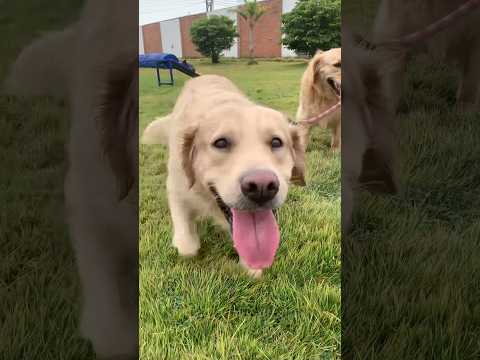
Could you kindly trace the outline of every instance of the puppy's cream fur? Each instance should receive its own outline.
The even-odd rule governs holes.
[[[128,1],[119,6],[114,0],[87,1],[79,20],[65,30],[48,34],[33,43],[22,52],[14,64],[3,88],[8,93],[23,96],[48,95],[67,100],[70,106],[71,120],[68,147],[68,171],[65,183],[65,194],[70,232],[81,282],[82,306],[80,324],[81,334],[91,341],[98,358],[137,357],[138,353],[138,101],[137,31],[139,25],[133,20],[138,10],[136,2]]]
[[[242,199],[239,181],[244,172],[254,169],[264,169],[272,171],[277,175],[280,183],[279,191],[274,200],[274,207],[278,207],[285,201],[290,181],[303,182],[304,160],[299,137],[294,127],[290,126],[287,119],[282,113],[253,103],[231,82],[226,78],[214,75],[205,75],[188,81],[178,98],[172,113],[165,117],[154,121],[144,131],[143,142],[151,144],[168,142],[169,153],[167,186],[169,205],[174,228],[173,245],[182,256],[195,256],[200,248],[200,242],[195,225],[195,220],[200,217],[209,216],[214,218],[218,224],[227,230],[228,224],[219,208],[209,188],[213,184],[222,199],[228,207],[235,207]],[[223,151],[215,148],[211,145],[220,137],[228,137],[233,143],[231,150]],[[272,149],[270,143],[273,136],[280,137],[285,145],[279,149]]]
[[[325,111],[336,104],[339,100],[335,90],[329,82],[334,81],[340,89],[341,83],[341,48],[335,48],[327,51],[318,50],[316,54],[310,61],[301,81],[299,104],[296,117],[297,122],[300,122],[299,128],[304,149],[308,145],[310,132],[313,125],[301,123],[301,121],[311,118]],[[336,150],[340,150],[341,146],[341,111],[339,109],[320,121],[319,126],[331,128],[332,134],[331,147]]]

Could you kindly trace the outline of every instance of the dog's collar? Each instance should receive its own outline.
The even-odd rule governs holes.
[[[218,193],[214,185],[210,183],[209,188],[210,191],[214,197],[217,204],[217,205],[222,212],[230,226],[230,230],[232,231],[232,214],[231,210],[225,203],[221,197]]]

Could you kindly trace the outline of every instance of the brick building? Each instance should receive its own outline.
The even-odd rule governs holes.
[[[140,26],[139,31],[139,50],[140,54],[158,52],[174,53],[178,58],[195,58],[202,56],[195,49],[190,37],[190,27],[195,20],[205,17],[206,13],[202,13]],[[257,24],[255,31],[255,53],[257,58],[267,58],[290,57],[295,56],[294,52],[281,45],[281,15],[292,10],[298,0],[266,0],[260,1],[267,10]],[[245,21],[234,11],[242,6],[213,10],[212,15],[223,15],[229,17],[235,22],[239,36],[231,48],[223,52],[223,56],[235,58],[248,56],[248,27]]]

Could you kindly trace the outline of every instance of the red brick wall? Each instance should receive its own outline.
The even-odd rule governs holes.
[[[196,46],[192,43],[190,35],[190,29],[193,22],[206,16],[205,14],[200,14],[196,15],[188,16],[180,18],[180,25],[182,44],[182,53],[183,57],[195,58],[202,57],[200,53],[196,51]]]
[[[282,4],[282,0],[272,0],[258,3],[267,8],[267,11],[256,24],[254,35],[255,45],[255,56],[259,58],[266,58],[281,57],[281,26]],[[238,31],[240,35],[239,48],[240,57],[249,57],[248,44],[248,23],[238,15]]]
[[[266,58],[281,57],[281,28],[282,0],[270,0],[259,3],[263,6],[267,7],[267,11],[258,22],[255,29],[255,56],[259,58]],[[180,18],[180,25],[182,44],[182,52],[183,56],[193,58],[203,56],[195,50],[195,46],[191,41],[189,32],[193,21],[206,16],[205,14],[199,14]],[[154,23],[142,26],[145,53],[162,52],[161,35],[159,23]],[[237,22],[237,30],[240,35],[239,44],[239,53],[240,57],[248,57],[248,24],[238,15]]]
[[[160,28],[159,22],[146,25],[142,26],[144,45],[144,50],[146,54],[149,53],[162,52],[162,46]]]

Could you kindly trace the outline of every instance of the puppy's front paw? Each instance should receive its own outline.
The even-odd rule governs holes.
[[[255,279],[259,279],[261,278],[263,274],[263,270],[259,269],[251,269],[247,268],[246,270],[248,275],[253,278]]]
[[[197,255],[200,248],[200,243],[198,239],[194,239],[184,240],[186,239],[179,240],[175,237],[173,241],[173,246],[178,250],[178,254],[183,257],[193,257]]]
[[[249,276],[255,279],[259,279],[262,277],[263,271],[262,269],[255,269],[249,268],[247,264],[240,258],[239,262],[240,266],[244,269]]]

